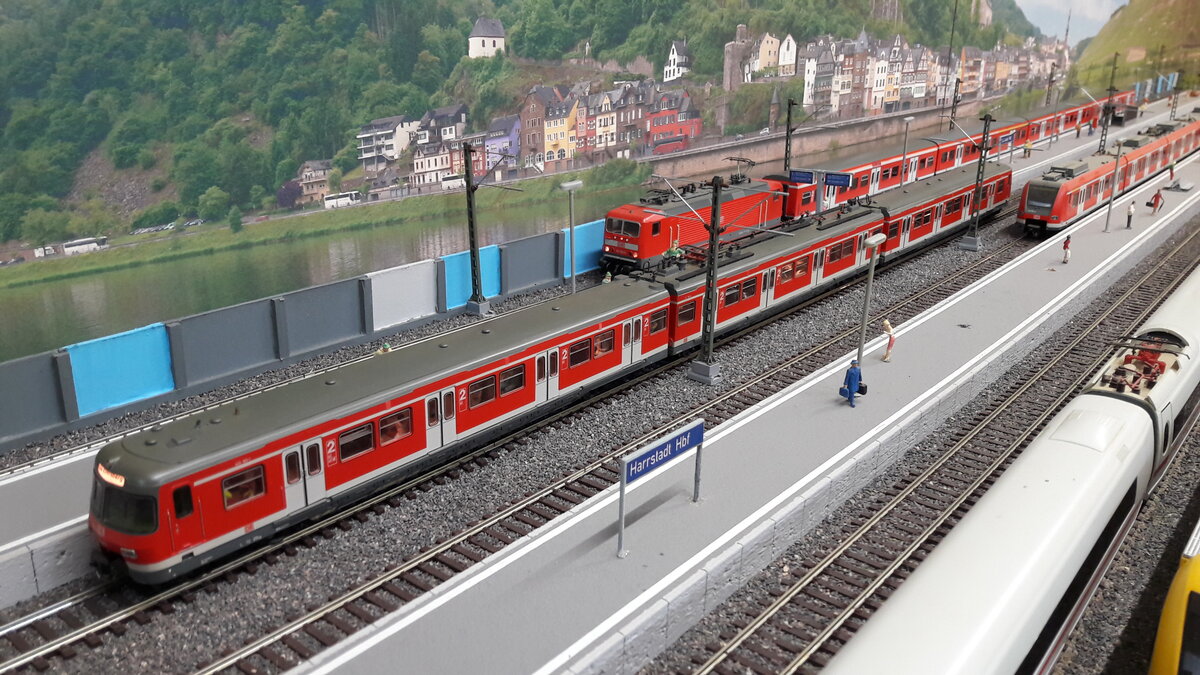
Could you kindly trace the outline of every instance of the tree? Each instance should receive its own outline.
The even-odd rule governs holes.
[[[237,233],[241,232],[243,228],[241,209],[235,204],[228,212],[227,220],[233,233]]]
[[[6,194],[0,196],[0,241],[6,241],[18,239],[22,236],[22,220],[29,211],[38,208],[49,211],[58,210],[57,200],[46,195],[27,196],[23,194]]]
[[[336,193],[341,192],[342,186],[343,172],[339,169],[334,169],[327,174],[327,182],[330,193]]]
[[[131,230],[135,230],[164,224],[172,222],[179,217],[179,204],[171,201],[165,201],[142,210],[135,218],[131,224]]]
[[[302,194],[302,189],[298,181],[290,180],[283,183],[276,193],[276,202],[281,208],[290,209],[295,207],[296,203]]]
[[[27,212],[21,221],[22,235],[37,245],[43,245],[53,242],[66,240],[68,232],[69,217],[65,213],[38,208]]]
[[[205,191],[200,197],[198,201],[198,214],[200,218],[211,221],[219,220],[223,215],[229,213],[230,197],[228,193],[216,186],[212,186]]]
[[[109,210],[101,199],[93,198],[85,201],[78,206],[70,218],[69,229],[74,236],[83,237],[95,236],[113,232],[118,224],[116,216]]]

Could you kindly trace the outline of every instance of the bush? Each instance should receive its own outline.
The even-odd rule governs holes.
[[[167,185],[167,178],[161,176],[157,177],[152,181],[151,186],[152,191],[157,192],[161,192]]]
[[[159,225],[172,222],[178,218],[179,214],[179,206],[176,202],[166,201],[146,208],[140,212],[134,220],[131,225],[132,230]]]
[[[153,167],[156,163],[156,158],[153,152],[148,148],[143,148],[138,153],[137,158],[137,162],[140,168],[144,170],[147,170]]]
[[[227,218],[232,232],[237,233],[241,232],[243,228],[242,219],[242,210],[236,205],[229,210]]]

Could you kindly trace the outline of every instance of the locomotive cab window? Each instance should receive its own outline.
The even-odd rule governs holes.
[[[468,386],[468,408],[474,408],[490,402],[496,398],[496,383],[495,376],[493,375],[473,382]]]
[[[367,423],[338,435],[338,439],[340,458],[343,461],[372,450],[374,445],[373,423]]]
[[[222,492],[226,509],[245,503],[265,494],[265,476],[263,466],[258,465],[249,469],[226,478],[222,482]]]
[[[810,192],[805,192],[801,197],[801,205],[807,205],[813,202],[813,194],[810,190]]]
[[[193,514],[193,505],[191,489],[187,484],[174,490],[173,495],[173,505],[176,518],[183,518]]]
[[[651,236],[658,236],[660,233],[660,222],[657,221],[652,224],[651,231]]]
[[[639,236],[640,232],[640,224],[634,222],[613,218],[606,218],[605,231],[610,234],[621,235],[635,238]]]
[[[505,370],[501,372],[499,377],[500,383],[500,395],[504,396],[522,389],[525,387],[525,366],[521,364]]]
[[[98,520],[108,528],[131,535],[143,535],[153,533],[157,528],[157,505],[155,497],[132,494],[124,490],[107,486],[99,481],[93,483],[93,496],[91,510]]]
[[[412,408],[407,408],[380,419],[380,445],[387,445],[406,437],[412,435]]]
[[[667,323],[667,316],[668,312],[666,308],[664,308],[654,312],[650,315],[649,326],[649,334],[655,334],[666,329]]]

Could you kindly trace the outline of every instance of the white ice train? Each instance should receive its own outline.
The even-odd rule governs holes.
[[[1169,462],[1177,433],[1195,408],[1200,366],[1196,359],[1200,330],[1200,273],[1195,273],[1148,319],[1137,334],[1124,340],[1086,388],[1055,416],[994,485],[828,664],[827,674],[1042,673],[1052,665],[1144,499]]]

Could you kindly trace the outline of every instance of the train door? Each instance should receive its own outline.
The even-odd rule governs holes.
[[[440,425],[440,443],[443,447],[458,439],[456,431],[455,417],[456,407],[455,403],[456,393],[454,388],[444,389],[439,395],[428,397],[426,401],[426,410],[427,424],[431,429]],[[432,443],[427,441],[427,446],[431,445],[439,440],[437,432],[432,431]],[[468,390],[464,387],[460,392],[465,407],[465,399]]]
[[[1152,470],[1156,469],[1163,459],[1167,456],[1172,438],[1171,429],[1170,427],[1174,416],[1171,403],[1169,401],[1159,413],[1158,419],[1162,421],[1163,426],[1159,440],[1159,447],[1156,449],[1154,467]]]
[[[172,493],[172,540],[176,550],[184,550],[204,541],[204,536],[201,517],[195,508],[192,492],[190,485],[183,485],[174,489]],[[301,506],[303,499],[301,494]],[[289,499],[289,508],[291,503]]]
[[[907,216],[903,218],[903,222],[901,235],[903,243],[906,245],[911,242],[910,234],[911,217]]]
[[[558,390],[559,370],[558,350],[555,348],[547,351],[545,355],[547,362],[547,397],[551,398],[555,396]]]
[[[823,278],[824,248],[815,252],[813,260],[813,280],[817,281]]]
[[[535,362],[536,380],[535,401],[540,402],[548,400],[550,393],[547,386],[548,378],[547,356],[544,353],[536,357]]]
[[[876,194],[879,190],[879,183],[881,170],[878,166],[871,170],[869,188],[868,194]]]
[[[941,204],[937,204],[934,209],[934,230],[936,231],[941,229],[942,225],[943,205]]]
[[[955,156],[954,167],[961,165],[963,156],[963,145],[959,144],[955,149]]]
[[[642,321],[640,317],[636,317],[630,322],[632,325],[632,332],[629,356],[629,362],[634,362],[640,353],[640,345],[642,337]]]
[[[301,445],[302,450],[301,457],[304,474],[303,482],[306,502],[312,504],[324,498],[326,493],[323,470],[323,458],[320,439],[313,439]]]
[[[763,273],[762,286],[762,290],[759,308],[764,308],[768,306],[772,297],[775,281],[776,270],[773,268]]]
[[[918,169],[920,158],[918,157],[908,157],[907,160],[908,168],[902,180],[902,184],[906,184],[912,182],[917,179]]]
[[[302,455],[304,451],[303,446],[297,446],[283,453],[285,494],[287,511],[291,512],[305,506],[307,502],[306,495]]]

